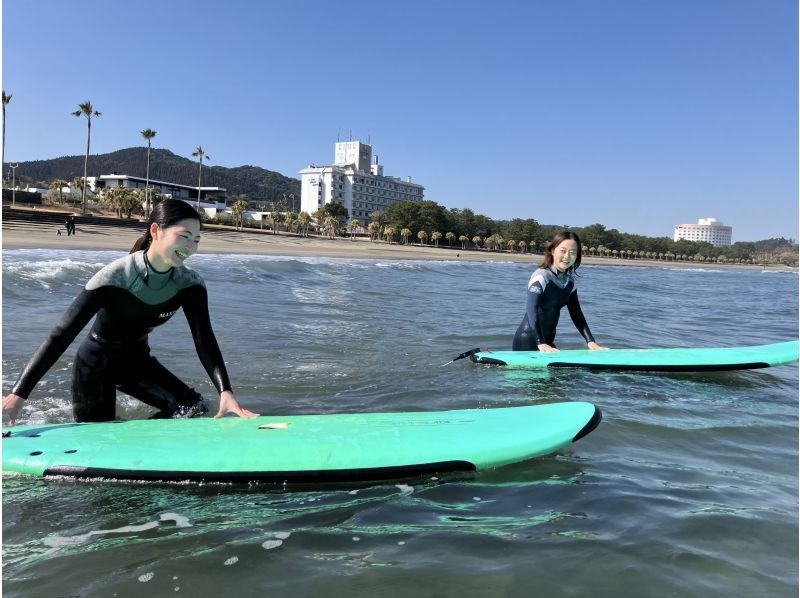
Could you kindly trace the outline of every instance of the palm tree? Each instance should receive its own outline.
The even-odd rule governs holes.
[[[510,240],[506,241],[506,245],[509,251],[513,252],[516,246],[516,241],[512,239],[513,240]]]
[[[434,246],[437,247],[439,246],[439,240],[444,236],[439,231],[435,231],[431,233],[431,238],[434,242]]]
[[[417,234],[418,240],[419,238],[420,243],[424,243],[427,244],[428,233],[424,230],[420,230]]]
[[[151,145],[151,141],[156,135],[156,131],[148,128],[140,132],[141,134],[148,144],[147,156],[146,179],[146,200],[145,217],[149,218],[151,208],[149,186],[149,173],[150,165]]]
[[[520,242],[519,240],[518,246],[520,250],[520,253],[525,253],[526,251],[527,245],[526,241],[522,240]]]
[[[454,233],[450,232],[449,232],[445,234],[445,238],[446,238],[448,243],[448,247],[452,246],[452,242],[456,240],[456,237]]]
[[[411,230],[407,228],[403,228],[400,232],[400,235],[402,239],[403,244],[408,244],[408,240],[411,234]]]
[[[278,234],[279,223],[280,219],[280,212],[276,211],[270,212],[270,217],[272,224],[273,234]]]
[[[63,188],[68,184],[66,180],[60,179],[54,179],[49,185],[50,194],[54,200],[57,194],[60,203],[63,204],[64,203],[63,192]]]
[[[311,218],[309,214],[302,210],[298,216],[298,221],[302,229],[302,235],[307,238],[308,235],[308,228]]]
[[[478,249],[482,241],[482,238],[478,235],[476,235],[472,237],[472,242],[476,247]]]
[[[372,241],[379,238],[380,230],[381,226],[378,220],[374,220],[368,224],[367,229],[369,233],[370,241]],[[376,213],[380,212],[373,212],[373,217]]]
[[[466,244],[469,240],[468,236],[461,234],[458,239],[461,243],[462,245],[462,249],[466,249]]]
[[[355,235],[361,227],[361,222],[356,218],[352,218],[349,222],[347,227],[347,231],[351,234],[351,240],[355,241]]]
[[[290,210],[284,214],[284,221],[283,223],[287,231],[290,232],[294,225],[296,221],[294,214]]]
[[[2,152],[3,160],[5,160],[5,150],[4,152],[5,139],[6,105],[10,103],[13,94],[7,94],[4,89],[2,92],[2,115],[3,119],[2,132]]]
[[[386,240],[391,244],[395,231],[393,227],[386,225],[388,226],[384,226],[383,230],[383,234]]]
[[[202,146],[198,146],[192,155],[198,157],[199,163],[198,188],[197,211],[200,212],[200,195],[201,187],[202,165],[203,159],[210,159],[203,149]]]
[[[249,204],[247,200],[240,196],[231,206],[231,211],[233,218],[234,226],[237,231],[243,228],[243,213],[248,210]]]
[[[87,147],[85,156],[83,181],[82,190],[82,213],[86,213],[86,182],[88,163],[88,158],[90,150],[91,124],[92,117],[98,117],[102,114],[99,111],[95,110],[90,101],[87,101],[78,105],[79,109],[72,113],[74,116],[79,117],[84,116],[87,120]]]
[[[339,224],[337,219],[332,216],[327,216],[324,220],[324,231],[327,236],[332,239],[336,236],[337,230]]]

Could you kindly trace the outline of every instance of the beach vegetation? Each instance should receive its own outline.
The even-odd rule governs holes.
[[[271,223],[271,227],[274,234],[279,234],[279,225],[281,218],[281,213],[277,211],[272,211],[269,216]]]
[[[408,244],[408,241],[411,235],[411,230],[408,228],[403,228],[400,230],[400,234],[403,244]]]
[[[56,179],[51,181],[48,187],[48,191],[47,198],[53,203],[65,204],[63,190],[66,185],[67,187],[67,181],[60,179]]]
[[[243,216],[249,207],[249,201],[244,197],[239,197],[230,205],[233,224],[237,231],[243,229]]]
[[[430,238],[433,242],[435,247],[439,247],[439,241],[443,236],[441,232],[437,231],[433,231]]]
[[[367,229],[369,236],[371,242],[379,238],[380,233],[381,229],[381,224],[377,220],[373,220],[368,224]],[[373,211],[373,216],[375,213]]]
[[[299,230],[303,237],[308,237],[308,229],[311,222],[311,216],[305,211],[301,211],[298,216]]]
[[[355,240],[355,236],[361,229],[361,222],[356,218],[352,218],[348,223],[347,227],[347,231],[350,235],[352,240]]]
[[[141,211],[144,199],[144,189],[135,189],[127,187],[112,187],[102,189],[97,196],[98,203],[104,208],[112,210],[120,218],[130,218],[134,211]]]
[[[339,228],[339,219],[329,215],[324,218],[323,224],[323,234],[331,239],[335,238],[338,233]]]
[[[421,245],[422,244],[427,244],[428,234],[425,230],[421,230],[417,232],[417,237]]]

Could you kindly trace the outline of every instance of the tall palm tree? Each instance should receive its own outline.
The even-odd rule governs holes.
[[[198,186],[197,211],[200,212],[200,194],[201,188],[202,166],[203,159],[210,159],[210,156],[207,155],[203,149],[202,146],[198,146],[192,155],[198,157],[199,163]]]
[[[2,130],[2,151],[3,161],[5,158],[4,146],[5,144],[5,139],[6,105],[10,103],[13,94],[7,94],[4,89],[2,92],[2,115],[3,119]]]
[[[147,156],[146,179],[146,188],[145,186],[146,201],[145,218],[149,218],[151,207],[149,184],[150,154],[151,156],[151,141],[156,135],[156,131],[149,128],[141,131],[141,134],[148,144]]]
[[[90,150],[91,124],[92,118],[98,117],[102,114],[99,111],[95,110],[90,101],[87,101],[78,105],[79,109],[72,113],[74,116],[79,117],[84,116],[87,120],[87,147],[85,156],[83,181],[82,190],[82,213],[86,213],[86,182],[88,163],[88,158]]]
[[[448,243],[448,247],[452,245],[452,243],[456,238],[455,234],[451,232],[447,232],[445,235],[445,239],[446,238]]]

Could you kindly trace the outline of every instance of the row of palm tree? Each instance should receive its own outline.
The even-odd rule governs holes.
[[[82,213],[86,212],[86,195],[88,167],[88,158],[90,153],[91,133],[92,120],[101,116],[102,113],[95,109],[91,102],[87,101],[79,104],[77,110],[71,113],[76,117],[85,117],[87,124],[87,138],[86,151],[84,159],[84,171],[82,179],[81,193]],[[147,158],[145,194],[145,215],[149,216],[153,202],[149,182],[150,161],[152,146],[152,140],[158,133],[154,130],[148,128],[141,131],[143,137],[147,142]],[[5,159],[5,139],[6,107],[11,101],[13,95],[2,90],[2,114],[3,118],[2,131],[2,154]],[[198,209],[199,211],[200,193],[202,178],[202,161],[210,158],[203,149],[201,145],[191,154],[198,157],[199,161],[198,184]]]

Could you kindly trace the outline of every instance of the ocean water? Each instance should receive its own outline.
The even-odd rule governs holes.
[[[197,255],[188,262],[207,280],[214,326],[240,403],[263,414],[433,410],[587,400],[601,407],[605,419],[593,433],[559,453],[506,468],[474,474],[356,488],[283,489],[260,485],[90,483],[3,476],[3,590],[7,596],[343,596],[797,596],[798,588],[798,365],[763,370],[696,374],[599,373],[576,370],[513,372],[461,362],[443,365],[460,352],[476,346],[507,350],[524,310],[526,284],[533,265],[503,263],[425,262]],[[736,346],[789,340],[798,334],[798,275],[791,272],[584,266],[578,283],[584,312],[599,343],[612,347]],[[3,390],[7,393],[27,359],[92,273],[122,253],[38,250],[3,251]],[[212,400],[215,394],[196,356],[185,319],[178,315],[151,336],[152,349],[162,362]],[[20,423],[70,422],[70,371],[77,340],[36,388]],[[564,312],[557,341],[562,348],[579,347],[582,341]],[[134,400],[120,395],[117,415],[126,418],[146,417],[151,411]]]

